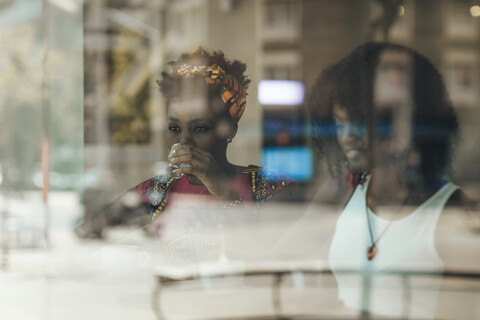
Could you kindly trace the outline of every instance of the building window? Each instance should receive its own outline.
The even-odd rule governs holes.
[[[289,29],[294,26],[294,5],[291,0],[271,0],[266,2],[266,26],[269,28],[276,28]]]
[[[470,14],[470,6],[468,1],[460,0],[450,0],[445,3],[444,9],[445,29],[446,35],[453,38],[462,38],[475,39],[478,35],[478,20]]]
[[[477,55],[472,51],[454,51],[447,53],[445,67],[445,81],[452,100],[455,105],[459,107],[466,106],[474,106],[478,100],[478,88],[480,84],[479,73],[479,63]]]
[[[298,37],[300,28],[299,25],[299,9],[300,1],[286,0],[266,0],[264,8],[264,38],[267,40],[293,40]]]

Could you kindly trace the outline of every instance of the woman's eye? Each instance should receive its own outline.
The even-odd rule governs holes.
[[[355,123],[347,122],[338,122],[336,123],[337,135],[341,136],[358,137],[356,138],[361,137],[366,134],[366,128],[364,124],[360,122],[353,122]]]
[[[345,124],[340,122],[337,122],[336,125],[336,129],[337,133],[342,133],[345,129]]]
[[[354,123],[352,126],[352,131],[354,135],[358,137],[363,136],[366,134],[366,126],[364,123],[358,122],[360,123]]]
[[[205,126],[196,126],[198,127],[194,127],[196,128],[194,129],[196,133],[206,133],[209,129],[209,127]]]
[[[176,125],[170,125],[169,127],[168,125],[168,130],[171,132],[176,133],[180,131],[180,127]]]

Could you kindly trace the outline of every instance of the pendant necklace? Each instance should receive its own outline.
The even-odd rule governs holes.
[[[392,223],[392,220],[389,220],[388,224],[386,225],[384,229],[379,236],[375,239],[374,238],[372,229],[372,225],[370,217],[368,213],[368,200],[366,196],[366,199],[365,210],[367,222],[369,230],[369,234],[372,245],[367,248],[367,260],[371,260],[375,257],[378,252],[377,244],[388,229]],[[408,196],[402,203],[399,208],[399,210],[403,207],[410,198],[410,196]]]
[[[391,225],[391,221],[389,221],[387,225],[381,233],[377,238],[378,239],[374,239],[371,223],[371,221],[368,212],[368,200],[367,193],[365,193],[365,210],[371,244],[372,245],[367,248],[367,258],[368,260],[372,260],[374,258],[378,251],[376,244],[380,241],[381,237],[383,236],[390,226]],[[369,174],[368,170],[367,172],[362,172],[360,175],[359,184],[363,187],[365,187],[365,183],[369,182],[368,180]]]
[[[376,244],[380,241],[381,237],[383,236],[390,226],[392,221],[389,221],[387,225],[379,236],[374,240],[371,224],[370,218],[368,214],[368,205],[366,205],[366,216],[369,229],[370,238],[372,245],[367,248],[367,258],[368,260],[372,260],[374,258],[378,251]]]

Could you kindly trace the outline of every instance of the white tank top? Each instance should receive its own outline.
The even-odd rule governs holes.
[[[338,283],[339,297],[347,307],[370,312],[376,314],[394,317],[428,319],[432,319],[435,314],[442,278],[437,276],[419,275],[403,276],[399,274],[388,273],[394,271],[415,271],[438,272],[444,271],[444,265],[435,248],[435,230],[440,215],[447,201],[458,186],[448,182],[426,201],[405,218],[391,221],[378,217],[368,209],[374,240],[389,226],[376,245],[378,252],[372,260],[367,259],[367,248],[372,244],[367,221],[366,192],[367,186],[359,185],[356,189],[337,222],[334,236],[329,251],[329,263]]]

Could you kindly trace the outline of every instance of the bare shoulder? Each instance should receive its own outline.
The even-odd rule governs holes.
[[[463,189],[457,189],[452,195],[449,199],[446,204],[446,207],[462,207],[466,209],[470,209],[474,210],[480,208],[480,204],[479,202],[468,195],[467,195]]]
[[[472,269],[477,270],[480,265],[480,207],[478,202],[467,196],[463,190],[457,190],[451,197],[447,203],[438,221],[435,233],[435,243],[437,251],[440,257],[445,263],[447,269]]]
[[[448,217],[448,214],[455,218],[463,221],[468,227],[473,229],[477,228],[478,232],[480,232],[480,203],[465,193],[462,189],[458,189],[450,198],[447,202],[445,206],[444,211],[440,218],[441,219]]]

